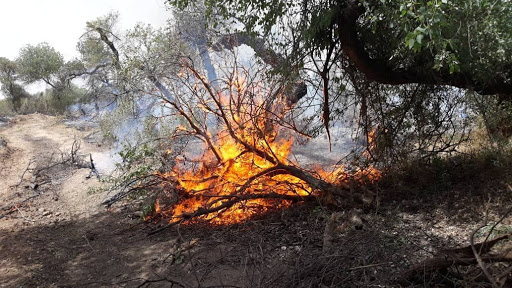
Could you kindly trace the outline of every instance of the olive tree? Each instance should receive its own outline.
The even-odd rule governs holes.
[[[34,46],[32,45],[27,45],[21,49],[17,62],[19,68],[21,79],[27,83],[33,83],[38,81],[42,81],[53,88],[56,88],[57,74],[64,65],[64,60],[62,54],[57,51],[47,43],[43,42]]]
[[[20,54],[16,60],[16,64],[18,68],[19,78],[25,83],[29,84],[41,81],[51,87],[47,94],[49,94],[53,100],[53,106],[57,110],[53,112],[59,113],[64,111],[66,107],[73,103],[78,96],[77,90],[71,83],[72,80],[87,73],[81,61],[77,60],[65,61],[61,53],[57,51],[47,43],[42,42],[36,45],[27,45],[20,50]]]
[[[0,57],[0,83],[2,87],[1,90],[9,100],[12,104],[15,113],[17,112],[21,104],[22,99],[29,97],[29,94],[25,90],[22,85],[19,84],[18,81],[19,76],[17,72],[17,66],[15,62],[3,57]]]

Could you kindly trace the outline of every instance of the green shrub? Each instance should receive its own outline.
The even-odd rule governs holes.
[[[481,148],[469,151],[452,156],[441,157],[437,156],[431,158],[427,161],[410,160],[394,167],[388,171],[380,182],[381,187],[391,187],[393,191],[399,194],[416,193],[426,193],[432,195],[439,193],[449,192],[459,188],[466,190],[481,190],[488,185],[502,185],[512,181],[512,147],[496,147],[490,146],[486,148]]]
[[[71,86],[60,90],[50,89],[27,98],[22,99],[19,110],[19,114],[26,114],[37,113],[53,115],[61,115],[66,113],[68,107],[74,104],[85,94],[85,90],[82,89],[75,86]]]
[[[2,99],[1,101],[0,99],[0,117],[11,116],[15,114],[12,104],[12,102],[6,99]]]

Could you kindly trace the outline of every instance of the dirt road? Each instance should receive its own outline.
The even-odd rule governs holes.
[[[95,143],[89,143],[83,139],[93,131],[81,131],[63,124],[62,119],[54,117],[36,114],[16,117],[6,127],[0,127],[0,138],[4,140],[0,152],[0,287],[72,287],[125,286],[131,284],[111,284],[134,278],[147,276],[149,270],[146,265],[151,262],[152,252],[139,257],[138,251],[149,243],[144,234],[125,229],[131,225],[141,223],[139,219],[129,219],[130,213],[108,213],[101,203],[107,195],[103,192],[96,192],[101,183],[94,177],[87,179],[91,169],[74,167],[73,165],[60,165],[50,168],[45,167],[59,162],[62,155],[69,153],[75,140],[80,141],[81,145],[79,152],[86,155],[92,153],[94,158],[104,154],[107,148]],[[39,175],[33,175],[37,169],[43,169]],[[133,244],[141,240],[143,244]]]
[[[65,165],[44,171],[45,166],[57,164],[66,153],[70,153],[74,142],[81,144],[78,153],[85,155],[102,152],[107,149],[84,141],[84,137],[92,131],[79,131],[63,124],[60,118],[36,114],[13,118],[9,125],[0,129],[0,137],[6,142],[6,146],[0,148],[0,202],[2,207],[18,205],[28,199],[18,210],[15,214],[0,223],[0,228],[29,226],[35,224],[48,224],[70,219],[72,217],[81,217],[98,212],[100,208],[99,204],[105,195],[98,193],[87,193],[99,186],[99,181],[95,178],[86,179],[91,170],[85,168],[79,169]],[[36,169],[41,169],[41,175],[34,175]]]

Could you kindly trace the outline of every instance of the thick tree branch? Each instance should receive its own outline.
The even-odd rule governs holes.
[[[98,70],[106,67],[108,65],[106,64],[101,64],[95,67],[93,68],[95,69],[89,70],[87,69],[82,71],[71,73],[70,74],[66,76],[66,82],[68,82],[78,77],[80,77],[84,75],[91,75],[95,74]]]
[[[503,253],[490,253],[490,250],[500,241],[511,238],[511,234],[505,234],[489,241],[486,241],[461,248],[442,250],[434,257],[426,260],[414,266],[404,273],[402,278],[408,281],[412,281],[416,279],[424,279],[424,276],[436,271],[442,270],[455,265],[466,266],[478,264],[479,260],[483,263],[508,262],[512,262],[512,253],[508,250]],[[478,260],[473,251],[473,250],[480,250]]]
[[[113,42],[109,39],[105,30],[100,27],[94,26],[91,25],[91,28],[95,30],[100,36],[101,40],[109,47],[113,54],[113,63],[116,68],[119,69],[121,68],[120,63],[119,53]]]
[[[476,80],[467,72],[451,73],[444,71],[425,70],[420,71],[413,68],[403,69],[390,67],[386,62],[378,59],[372,59],[366,50],[363,41],[359,39],[357,30],[358,22],[358,18],[364,13],[364,9],[358,0],[351,0],[342,8],[338,20],[338,31],[343,51],[355,67],[361,72],[370,80],[385,84],[396,85],[413,83],[439,85],[447,85],[459,88],[467,89],[471,89],[483,95],[493,95],[498,94],[503,98],[512,100],[512,84],[505,79],[495,79],[494,83],[482,83]]]
[[[223,210],[231,207],[237,203],[244,201],[255,199],[273,199],[293,201],[311,201],[316,199],[316,197],[311,195],[306,196],[294,195],[283,194],[273,193],[267,194],[256,194],[236,195],[230,196],[231,200],[224,201],[220,205],[206,209],[202,208],[190,213],[184,213],[173,217],[183,220],[181,219],[189,219],[209,214]]]
[[[267,194],[259,194],[239,195],[230,197],[230,200],[223,201],[220,205],[206,209],[204,208],[199,208],[193,212],[180,214],[172,217],[176,220],[169,223],[157,229],[150,231],[147,236],[150,236],[156,234],[168,228],[181,223],[186,220],[188,220],[202,216],[217,212],[221,212],[226,209],[230,208],[236,204],[242,202],[250,200],[259,199],[272,199],[290,201],[315,201],[317,197],[310,195],[307,196],[291,195],[272,193]]]

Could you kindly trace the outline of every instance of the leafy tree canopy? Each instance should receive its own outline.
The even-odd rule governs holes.
[[[14,110],[17,111],[21,103],[21,99],[28,97],[29,95],[22,86],[17,83],[18,76],[17,71],[17,66],[15,62],[8,59],[4,57],[0,57],[0,78],[1,90],[7,98],[12,102]]]
[[[412,83],[439,84],[471,89],[483,94],[497,94],[506,99],[512,99],[512,32],[512,3],[508,0],[402,0],[398,1],[386,0],[290,1],[278,0],[205,0],[209,17],[220,15],[226,19],[237,19],[251,35],[270,36],[277,43],[291,48],[296,60],[300,64],[301,57],[317,49],[326,49],[332,44],[339,46],[348,62],[370,80],[393,85]],[[195,0],[169,0],[180,9],[188,6]]]
[[[26,46],[20,50],[20,54],[16,62],[18,66],[20,76],[26,83],[32,83],[41,80],[53,87],[53,79],[64,64],[64,60],[62,54],[57,51],[47,43],[43,42],[35,46],[31,45]]]
[[[110,64],[119,65],[119,54],[116,49],[112,49],[120,40],[117,35],[117,25],[119,17],[119,14],[113,12],[86,23],[86,31],[82,36],[78,42],[77,47],[85,64],[92,67],[100,65]]]

